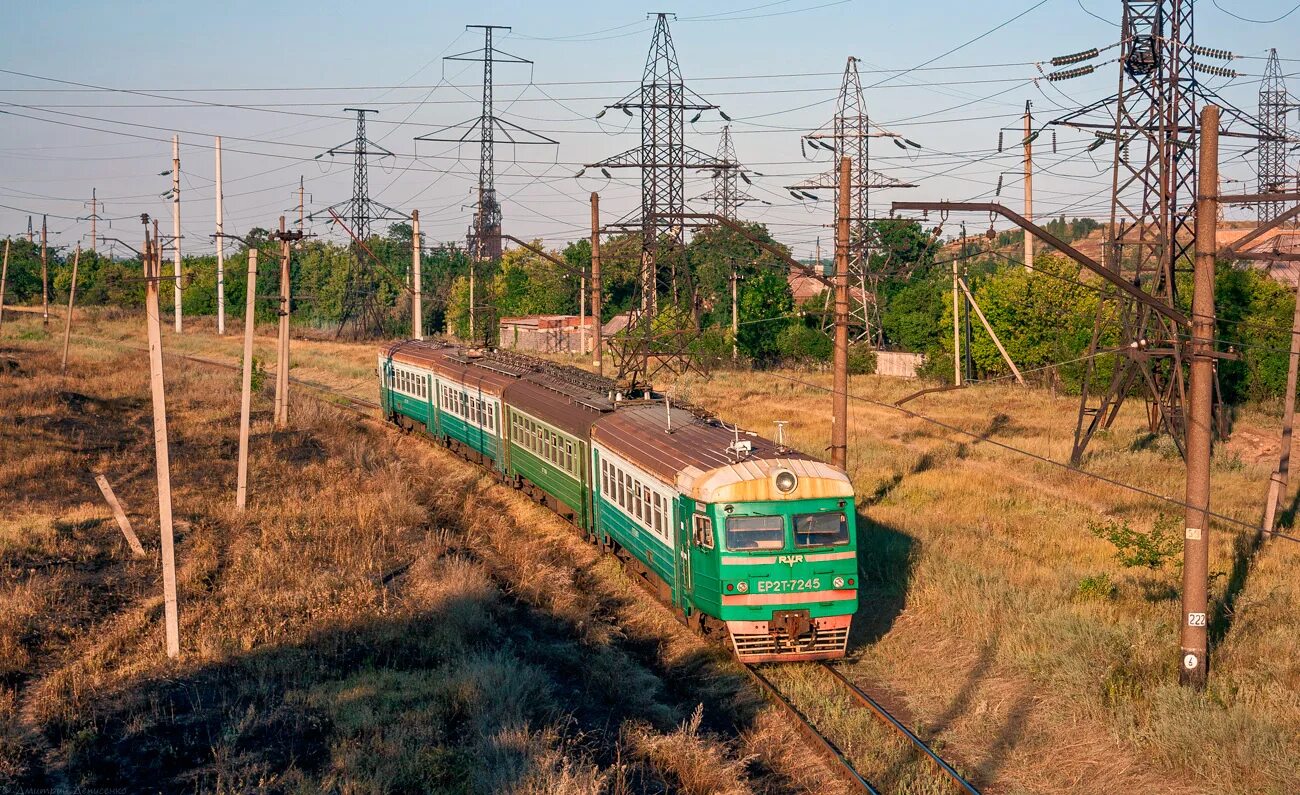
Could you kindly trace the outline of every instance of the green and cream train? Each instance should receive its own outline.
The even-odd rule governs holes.
[[[682,618],[705,633],[725,632],[738,657],[745,662],[815,660],[843,657],[856,604],[858,575],[854,494],[845,472],[761,437],[674,406],[657,396],[629,398],[615,392],[611,382],[578,370],[501,352],[477,351],[430,341],[403,341],[387,347],[379,356],[381,403],[386,417],[407,427],[421,429],[467,459],[477,462],[571,521],[592,540],[619,555]]]

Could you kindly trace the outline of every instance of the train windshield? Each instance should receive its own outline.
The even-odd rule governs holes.
[[[794,515],[794,531],[795,543],[798,548],[843,545],[849,542],[848,528],[845,514],[841,512],[829,512],[823,513]]]
[[[729,551],[777,550],[785,548],[785,527],[784,518],[780,516],[742,516],[726,518],[726,546]]]

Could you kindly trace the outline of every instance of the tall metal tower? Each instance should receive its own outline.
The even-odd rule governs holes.
[[[712,178],[713,182],[712,191],[697,198],[703,201],[713,201],[714,214],[730,220],[736,220],[738,208],[745,204],[756,202],[768,203],[750,195],[739,186],[739,181],[750,182],[747,172],[741,166],[737,158],[732,139],[730,125],[725,125],[722,130],[716,158],[719,162],[733,167],[714,170]]]
[[[345,108],[344,112],[356,113],[356,134],[353,139],[331,148],[321,155],[350,155],[354,156],[353,189],[351,198],[334,204],[324,210],[312,214],[312,218],[346,206],[346,216],[356,240],[367,241],[372,234],[371,223],[377,220],[408,220],[409,215],[370,198],[368,186],[368,169],[370,157],[394,157],[391,151],[368,139],[366,129],[366,114],[379,112],[371,109]],[[354,323],[362,335],[382,333],[383,321],[376,299],[380,280],[362,253],[358,244],[353,244],[353,263],[347,275],[344,291],[339,333],[350,323]]]
[[[483,62],[481,113],[475,118],[445,127],[415,138],[416,141],[441,141],[480,144],[479,174],[475,211],[467,236],[467,250],[479,261],[491,261],[501,258],[501,241],[502,211],[495,187],[494,147],[499,133],[504,142],[512,144],[542,144],[559,145],[555,140],[495,116],[493,93],[494,64],[500,63],[532,65],[532,61],[498,50],[493,44],[493,32],[497,30],[510,31],[511,27],[492,25],[468,25],[465,30],[482,29],[484,36],[484,47],[445,57],[443,60]],[[453,134],[459,128],[467,128],[460,135]]]
[[[1286,158],[1288,142],[1286,114],[1294,105],[1289,100],[1276,48],[1271,48],[1258,96],[1258,115],[1265,138],[1260,143],[1258,149],[1258,193],[1280,192],[1284,190],[1292,175],[1288,172]],[[1257,205],[1258,221],[1262,224],[1272,220],[1288,208],[1283,202],[1262,202]]]
[[[365,114],[379,112],[371,109],[345,108],[344,112],[356,113],[356,136],[352,139],[329,149],[324,153],[332,157],[339,155],[350,155],[354,156],[353,187],[351,199],[338,202],[323,210],[312,214],[313,218],[345,206],[347,207],[346,216],[356,237],[364,241],[371,236],[371,222],[378,220],[409,220],[409,215],[370,198],[368,186],[368,168],[370,157],[395,157],[394,153],[367,138]]]
[[[1113,145],[1111,212],[1107,233],[1106,265],[1172,307],[1177,304],[1176,268],[1189,266],[1194,233],[1198,96],[1195,55],[1204,51],[1193,45],[1192,0],[1124,0],[1121,26],[1119,92],[1052,121],[1095,133],[1098,146],[1109,140]],[[1087,358],[1071,459],[1077,465],[1094,433],[1112,424],[1126,396],[1137,385],[1147,394],[1149,430],[1167,430],[1181,450],[1183,442],[1185,387],[1180,329],[1148,307],[1130,302],[1101,301]],[[1120,345],[1106,385],[1099,390],[1094,383],[1098,349],[1116,315],[1120,322]],[[1087,66],[1058,73],[1058,77],[1090,73],[1094,67]],[[1074,64],[1074,55],[1053,62]],[[1096,49],[1077,57],[1096,57]]]
[[[652,41],[640,87],[599,114],[615,108],[629,115],[641,110],[641,145],[584,168],[635,168],[641,171],[641,202],[639,223],[618,223],[610,227],[639,227],[642,239],[640,274],[634,287],[634,302],[626,333],[611,347],[620,378],[643,384],[652,376],[650,354],[654,348],[656,366],[680,371],[690,364],[685,352],[686,333],[681,328],[670,334],[673,339],[656,338],[652,322],[661,313],[660,300],[666,299],[690,316],[692,307],[680,307],[683,297],[694,298],[689,285],[690,275],[685,262],[685,170],[728,170],[736,167],[684,143],[685,113],[693,110],[695,122],[703,112],[718,108],[685,86],[669,28],[669,13],[657,13]]]
[[[870,138],[891,138],[902,148],[920,148],[916,143],[872,123],[869,118],[858,71],[858,58],[851,56],[846,61],[835,115],[829,125],[802,137],[800,146],[833,151],[832,167],[819,176],[787,187],[798,199],[812,195],[799,191],[822,190],[838,191],[840,158],[851,158],[853,182],[850,187],[850,206],[849,271],[857,289],[850,299],[850,324],[859,329],[858,339],[868,334],[875,338],[879,337],[877,290],[881,274],[869,272],[872,237],[868,208],[870,189],[909,188],[917,186],[870,169]]]

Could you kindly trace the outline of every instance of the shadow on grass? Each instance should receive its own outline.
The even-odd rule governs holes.
[[[1210,646],[1216,645],[1224,639],[1231,628],[1236,601],[1245,590],[1253,559],[1267,537],[1261,530],[1239,535],[1235,542],[1232,566],[1228,574],[1223,597],[1215,602],[1209,618],[1208,632]],[[1300,504],[1300,492],[1284,510],[1280,511],[1276,519],[1277,527],[1293,527]]]
[[[618,759],[615,727],[629,717],[672,728],[648,697],[630,697],[607,679],[597,651],[550,632],[552,620],[510,602],[503,596],[451,598],[434,610],[403,620],[373,621],[315,634],[302,643],[257,650],[175,675],[141,680],[92,702],[74,721],[48,723],[41,728],[51,743],[65,752],[57,777],[90,788],[170,791],[335,789],[342,781],[384,792],[453,792],[510,791],[551,761],[536,733],[547,726],[561,726],[563,750],[608,767]],[[39,772],[23,785],[42,788],[52,782]]]
[[[857,517],[858,538],[859,606],[854,618],[849,641],[850,650],[858,646],[872,644],[888,633],[905,606],[913,568],[919,551],[917,540],[904,532],[859,513]]]

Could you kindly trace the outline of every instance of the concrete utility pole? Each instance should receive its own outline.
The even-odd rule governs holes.
[[[70,330],[75,299],[80,251],[80,245],[78,243],[74,256],[67,312],[65,319],[65,329],[62,352],[61,369],[61,374],[66,374],[67,363],[70,339]]]
[[[953,322],[953,351],[954,385],[959,386],[963,385],[963,378],[961,364],[960,306],[959,299],[959,279],[957,259],[954,258],[951,265],[952,271],[952,300]],[[966,244],[964,232],[961,244],[963,250]]]
[[[587,312],[587,276],[585,272],[580,275],[579,304],[580,314],[579,337],[579,357],[587,355],[587,326],[586,322]]]
[[[592,269],[591,292],[591,301],[594,337],[593,354],[593,363],[596,367],[598,375],[603,375],[603,337],[602,314],[602,294],[600,244],[599,194],[593,191],[590,196],[591,210],[591,265]]]
[[[281,245],[280,258],[280,294],[279,298],[276,379],[274,414],[274,426],[281,429],[287,426],[287,417],[290,363],[289,356],[289,322],[291,306],[290,240],[296,236],[286,233],[286,218],[280,215],[278,236]]]
[[[419,212],[417,208],[411,212],[412,223],[412,280],[413,284],[412,297],[412,335],[414,339],[423,340],[421,252],[422,248],[419,224]]]
[[[216,269],[217,315],[218,335],[225,335],[224,265],[225,261],[224,252],[223,191],[221,141],[221,137],[216,135],[214,148],[215,154],[215,196],[216,254],[217,260]]]
[[[302,239],[305,238],[305,202],[304,179],[300,174],[299,195],[299,201],[298,208],[299,212],[298,231],[302,237],[297,245],[300,251],[303,245]]]
[[[6,238],[3,259],[3,264],[0,268],[0,326],[3,322],[3,310],[4,306],[5,290],[7,282],[7,271],[10,255],[11,242],[9,238]]]
[[[246,506],[249,433],[251,404],[251,383],[253,363],[253,342],[255,318],[255,300],[258,250],[250,245],[247,250],[248,262],[246,288],[245,328],[243,350],[243,365],[241,379],[241,413],[237,478],[236,506],[241,512]]]
[[[1032,150],[1033,140],[1031,102],[1027,100],[1025,105],[1024,120],[1024,138],[1023,142],[1024,156],[1024,219],[1033,222],[1032,201]],[[1033,271],[1033,236],[1026,230],[1024,234],[1024,266],[1027,271]]]
[[[1186,424],[1186,496],[1181,635],[1180,684],[1203,690],[1208,677],[1209,657],[1207,624],[1210,478],[1214,376],[1215,264],[1217,249],[1218,142],[1220,108],[1207,104],[1201,111],[1196,225],[1190,378]]]
[[[476,260],[471,256],[469,264],[469,340],[471,345],[476,335],[475,325],[476,311],[476,298],[475,293],[476,283],[475,264]]]
[[[1271,476],[1263,521],[1261,527],[1263,533],[1270,534],[1275,530],[1276,516],[1280,501],[1286,492],[1289,478],[1289,462],[1291,455],[1298,375],[1300,370],[1300,290],[1298,290],[1293,318],[1293,327],[1289,352],[1289,361],[1282,424],[1281,440],[1278,464]],[[0,288],[0,301],[3,294]]]
[[[49,291],[47,249],[47,216],[43,215],[41,229],[41,261],[42,283],[43,311],[43,325],[48,327],[49,317]]]
[[[734,363],[738,358],[738,344],[737,340],[738,336],[738,274],[736,264],[733,260],[731,264],[730,284],[731,292],[731,328],[733,341],[732,350],[732,357]]]
[[[849,230],[850,220],[852,166],[850,157],[841,157],[840,163],[835,261],[835,313],[832,434],[830,449],[831,464],[842,469],[846,469],[847,457],[848,349]]]
[[[91,223],[91,238],[90,245],[92,254],[97,254],[97,222],[99,219],[99,208],[101,204],[97,199],[97,189],[92,188],[92,199],[88,202],[91,212],[87,218]]]
[[[174,135],[172,145],[173,156],[172,161],[172,208],[173,230],[172,236],[173,254],[173,266],[175,282],[174,287],[174,327],[177,334],[182,333],[182,285],[181,281],[182,261],[181,238],[180,199],[180,175],[179,142],[178,135]]]
[[[145,259],[146,263],[146,307],[153,414],[163,576],[165,630],[167,657],[174,658],[179,656],[179,633],[169,455],[163,373],[163,363],[159,311],[159,282],[161,278],[161,247],[155,234],[154,245],[150,244],[146,225]]]

